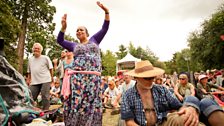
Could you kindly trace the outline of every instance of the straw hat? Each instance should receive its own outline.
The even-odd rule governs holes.
[[[156,67],[152,67],[154,66],[147,60],[145,61],[141,61],[136,63],[135,68],[135,69],[128,72],[125,74],[135,77],[144,78],[149,77],[147,78],[151,77],[154,77],[160,75],[162,75],[164,72],[164,70]]]

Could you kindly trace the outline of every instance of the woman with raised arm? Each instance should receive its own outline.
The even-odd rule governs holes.
[[[81,43],[74,42],[70,42],[64,39],[64,34],[66,30],[67,24],[66,20],[67,16],[66,13],[62,18],[61,22],[62,26],[61,30],[58,35],[57,42],[64,48],[70,51],[73,51],[74,55],[74,61],[72,69],[67,73],[70,74],[70,84],[71,92],[69,96],[64,98],[64,121],[66,126],[102,126],[102,102],[100,97],[101,95],[100,85],[101,79],[101,61],[99,45],[102,40],[107,32],[108,31],[110,19],[109,18],[109,10],[104,5],[97,1],[97,5],[105,12],[105,19],[102,28],[98,32],[88,39],[89,35],[87,29],[83,26],[79,26],[76,31],[76,35],[80,42]]]

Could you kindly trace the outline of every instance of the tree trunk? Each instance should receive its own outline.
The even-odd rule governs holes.
[[[23,73],[23,66],[24,60],[23,62],[24,52],[25,38],[27,27],[28,10],[28,4],[26,4],[24,9],[24,13],[22,19],[22,30],[19,35],[19,40],[17,48],[18,57],[17,61],[18,65],[18,70],[22,75]]]

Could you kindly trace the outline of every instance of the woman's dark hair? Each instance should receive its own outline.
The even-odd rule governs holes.
[[[89,33],[86,27],[84,27],[84,28],[86,32],[87,37],[89,37]]]

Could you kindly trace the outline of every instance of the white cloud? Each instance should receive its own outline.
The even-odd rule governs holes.
[[[110,10],[111,21],[109,30],[107,34],[103,40],[100,46],[102,50],[107,51],[105,50],[117,51],[119,45],[123,44],[127,47],[130,41],[137,47],[138,46],[144,47],[148,46],[159,58],[162,61],[170,60],[175,52],[187,47],[187,38],[190,32],[191,32],[198,28],[205,18],[208,18],[218,7],[222,2],[221,0],[178,0],[143,0],[139,1],[133,0],[102,0],[101,2],[105,4]],[[57,34],[60,29],[61,25],[60,23],[62,15],[67,12],[68,16],[68,23],[67,34],[69,33],[73,36],[75,36],[75,30],[79,25],[83,25],[87,27],[91,35],[98,31],[101,27],[103,22],[104,16],[104,12],[96,5],[96,1],[90,0],[53,0],[52,5],[56,6],[57,11],[54,18],[54,22],[56,23],[56,29],[55,34]]]

